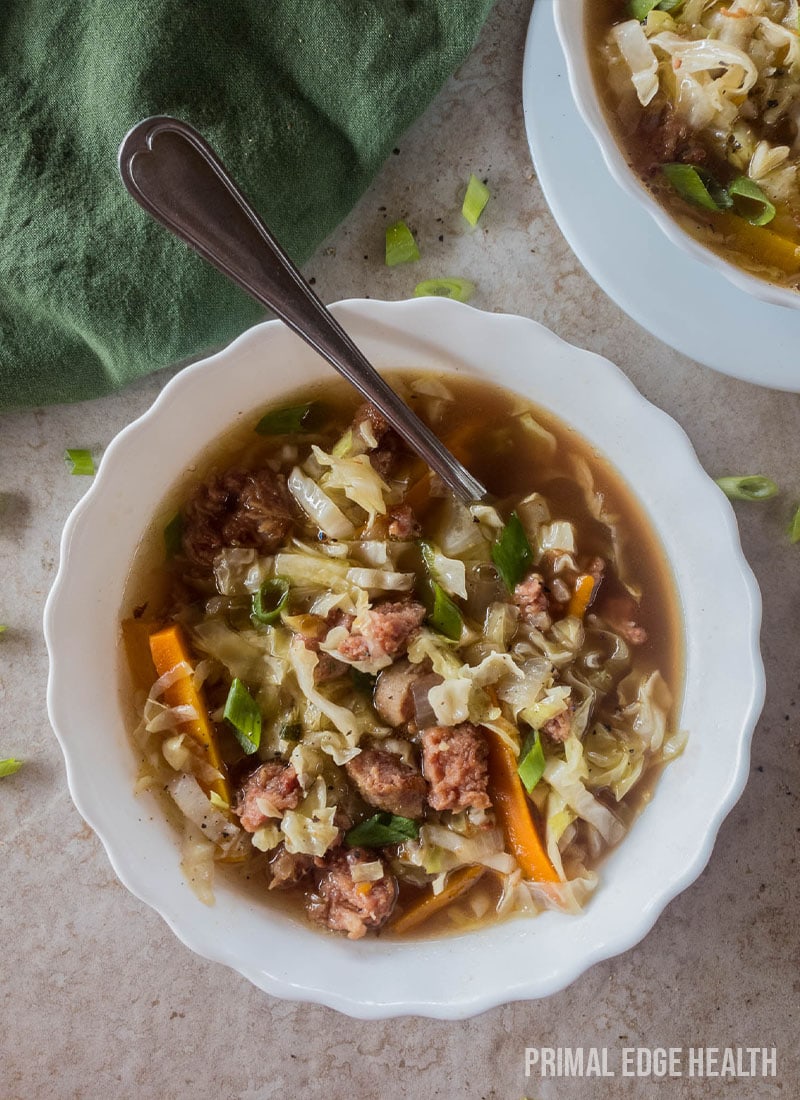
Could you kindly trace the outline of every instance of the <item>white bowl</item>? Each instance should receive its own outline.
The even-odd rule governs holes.
[[[484,313],[444,299],[401,302],[351,301],[334,306],[335,314],[378,368],[433,368],[501,381],[572,424],[619,470],[644,507],[668,555],[684,611],[686,677],[680,724],[690,731],[689,747],[660,777],[653,799],[621,845],[601,866],[601,887],[579,917],[552,912],[430,942],[350,941],[310,929],[247,896],[218,874],[215,907],[203,907],[181,878],[177,837],[150,794],[133,795],[137,764],[126,724],[119,622],[126,578],[137,544],[165,494],[208,442],[271,399],[328,376],[330,368],[278,321],[252,328],[223,351],[178,373],[144,416],[124,430],[107,448],[94,483],[68,520],[62,541],[60,569],[44,613],[49,658],[48,711],[65,756],[70,790],[78,810],[99,835],[123,884],[162,915],[182,941],[202,956],[228,964],[270,994],[327,1005],[365,1019],[411,1013],[458,1019],[511,1000],[544,996],[561,989],[593,963],[625,950],[644,936],[670,899],[695,879],[709,859],[718,827],[742,791],[748,771],[749,739],[763,700],[764,680],[758,645],[761,597],[742,554],[733,513],[726,499],[701,468],[683,430],[641,396],[623,374],[606,360],[568,345],[537,323],[520,317]]]
[[[586,35],[586,5],[593,0],[552,0],[557,33],[565,56],[572,95],[581,116],[597,142],[610,173],[622,189],[646,209],[668,238],[680,248],[716,271],[741,290],[765,302],[796,309],[800,307],[800,293],[746,272],[701,243],[682,227],[655,198],[630,165],[609,123],[601,103],[589,62],[590,45]],[[613,227],[609,234],[609,247],[613,249]]]

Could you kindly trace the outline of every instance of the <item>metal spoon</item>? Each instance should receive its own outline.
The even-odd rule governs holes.
[[[380,412],[411,448],[441,477],[459,499],[467,503],[485,498],[487,489],[461,464],[385,382],[308,285],[304,278],[238,189],[216,154],[196,130],[175,118],[153,116],[142,121],[127,133],[119,150],[119,171],[128,192],[148,213],[249,294],[268,307],[336,369]]]

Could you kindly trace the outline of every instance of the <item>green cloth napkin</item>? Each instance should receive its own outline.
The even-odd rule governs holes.
[[[77,400],[104,394],[150,371],[225,342],[263,315],[263,310],[152,221],[129,198],[117,176],[116,154],[125,132],[146,115],[167,113],[192,123],[209,139],[255,206],[296,261],[303,262],[351,208],[397,140],[471,48],[492,0],[21,0],[2,0],[0,7],[0,408]]]

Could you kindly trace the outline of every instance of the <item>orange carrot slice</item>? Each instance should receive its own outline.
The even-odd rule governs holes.
[[[220,755],[215,732],[201,690],[195,688],[191,671],[175,680],[163,693],[168,706],[189,705],[195,710],[198,718],[187,720],[182,728],[200,745],[204,748],[210,765],[223,774],[207,787],[201,782],[206,792],[213,791],[230,806],[231,802],[230,788],[226,776],[226,769]],[[170,625],[151,634],[149,638],[150,650],[157,675],[161,677],[184,662],[191,669],[190,651],[182,628],[177,624]]]
[[[578,577],[573,594],[570,599],[567,611],[568,615],[579,618],[583,618],[589,606],[594,591],[595,583],[595,578],[587,573]]]
[[[556,883],[560,880],[547,855],[532,818],[529,803],[517,771],[517,760],[511,748],[492,730],[485,728],[489,749],[489,772],[490,794],[496,815],[505,835],[509,847],[516,859],[526,880]]]
[[[475,884],[485,871],[484,867],[477,865],[460,868],[450,873],[441,892],[436,896],[430,890],[413,901],[390,926],[392,931],[405,933],[414,929],[466,892]]]

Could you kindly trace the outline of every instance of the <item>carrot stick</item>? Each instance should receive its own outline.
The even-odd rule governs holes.
[[[442,891],[437,896],[428,891],[415,900],[391,924],[391,930],[404,933],[414,929],[471,888],[484,873],[485,868],[479,865],[462,867],[449,874]]]
[[[744,219],[728,212],[721,212],[710,214],[710,222],[720,230],[725,239],[725,243],[750,255],[756,260],[790,274],[794,274],[800,271],[800,247],[792,240],[770,229],[753,226]]]
[[[595,578],[587,573],[579,577],[575,586],[574,592],[569,602],[567,612],[569,616],[573,616],[579,618],[583,618],[588,608],[591,601],[595,586]]]
[[[138,690],[147,692],[157,678],[150,650],[149,639],[155,625],[153,621],[149,620],[130,618],[122,621],[122,637],[133,687]]]
[[[230,806],[231,795],[224,764],[221,759],[216,737],[201,690],[194,687],[191,673],[187,672],[165,690],[164,697],[169,706],[188,705],[193,707],[198,717],[182,723],[184,730],[204,748],[210,765],[223,774],[204,789],[213,791]],[[178,624],[172,624],[151,634],[149,638],[150,649],[157,676],[162,676],[183,662],[191,666],[190,654],[183,630]]]
[[[484,727],[489,745],[489,779],[492,804],[509,846],[516,858],[525,879],[543,882],[559,882],[560,878],[550,862],[534,824],[525,792],[517,771],[517,761],[511,748],[492,730]]]
[[[403,503],[409,505],[415,513],[419,512],[429,500],[431,484],[431,471],[427,469],[410,487],[403,498]],[[479,426],[472,423],[462,424],[441,441],[460,461],[464,461],[465,453],[465,446],[479,429]]]

